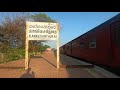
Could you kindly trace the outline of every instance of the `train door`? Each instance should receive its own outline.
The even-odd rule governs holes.
[[[116,22],[111,24],[111,38],[112,42],[113,56],[114,60],[116,64],[116,67],[120,62],[120,21],[118,21]]]

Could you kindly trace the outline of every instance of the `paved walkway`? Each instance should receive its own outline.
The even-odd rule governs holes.
[[[93,74],[92,74],[87,70],[83,68],[60,68],[60,70],[57,70],[56,67],[56,56],[53,52],[49,52],[43,55],[40,55],[32,57],[30,61],[30,69],[32,70],[27,70],[29,71],[25,74],[21,76],[21,78],[30,77],[35,78],[33,77],[38,78],[95,78]],[[71,61],[71,58],[66,57],[62,55],[61,56],[61,64],[68,65],[80,65],[81,63],[73,61],[72,59]],[[98,75],[98,78],[104,78],[106,77],[102,75]]]
[[[69,68],[60,68],[60,70],[57,70],[56,65],[57,67],[56,62],[56,53],[52,52],[49,52],[41,55],[37,55],[33,57],[31,57],[29,64],[29,69],[26,71],[24,71],[24,58],[23,60],[19,60],[10,62],[5,62],[7,63],[0,64],[0,78],[110,78],[107,76],[115,77],[116,79],[116,76],[112,74],[107,72],[108,73],[106,75],[102,73],[101,72],[102,72],[106,73],[106,71],[101,70],[101,69],[95,66],[94,68],[85,68],[81,67],[73,68],[75,67]],[[73,65],[77,66],[82,65],[90,65],[90,64],[80,61],[70,57],[64,55],[60,55],[61,61],[60,59],[61,63],[59,64],[64,65],[70,66]],[[100,72],[99,72],[100,70],[102,71]]]

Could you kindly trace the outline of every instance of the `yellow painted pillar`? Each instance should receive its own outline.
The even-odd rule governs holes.
[[[60,54],[59,50],[60,44],[59,31],[59,23],[57,23],[57,69],[60,69]]]
[[[28,68],[28,61],[29,57],[28,52],[29,46],[28,33],[28,21],[26,21],[26,38],[25,51],[25,70],[29,69]]]

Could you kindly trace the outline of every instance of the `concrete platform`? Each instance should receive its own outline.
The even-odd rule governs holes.
[[[108,71],[98,66],[94,65],[94,68],[83,68],[86,70],[90,73],[96,78],[120,78],[120,77],[111,72]],[[61,55],[61,57],[63,57],[67,59],[68,60],[73,60],[75,64],[76,61],[77,64],[84,65],[92,65],[83,61],[81,61],[77,59],[64,55]]]

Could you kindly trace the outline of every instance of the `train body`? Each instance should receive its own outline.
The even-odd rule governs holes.
[[[120,14],[119,14],[105,22],[89,31],[82,35],[78,37],[64,45],[60,47],[60,53],[62,54],[71,56],[76,58],[85,60],[86,61],[92,62],[96,64],[104,65],[116,68],[120,68]]]

